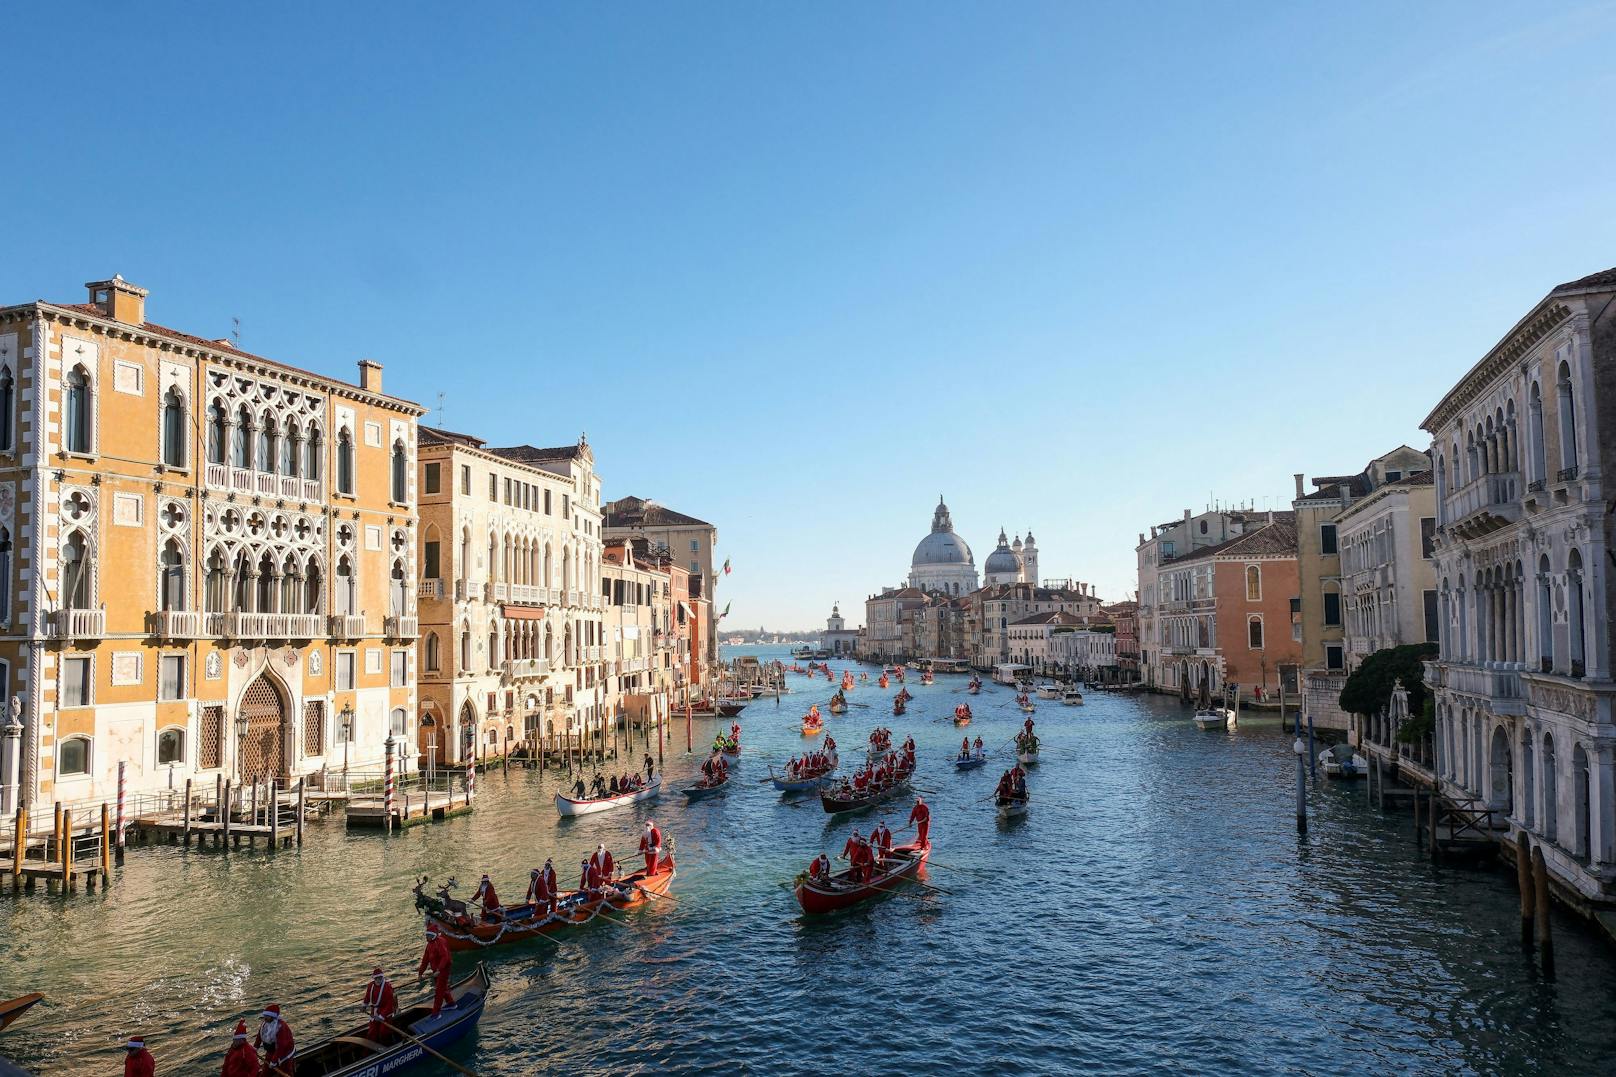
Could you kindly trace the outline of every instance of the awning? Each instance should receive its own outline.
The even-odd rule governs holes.
[[[694,619],[694,614],[692,608],[685,602],[681,600],[678,604],[684,616],[688,619]]]
[[[543,620],[546,615],[545,609],[541,607],[510,605],[502,605],[502,616],[508,619],[517,620]]]

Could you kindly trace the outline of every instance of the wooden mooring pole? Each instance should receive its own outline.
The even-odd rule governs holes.
[[[230,847],[231,833],[231,817],[232,783],[230,779],[225,779],[222,788],[222,796],[217,808],[220,814],[222,846],[227,849]]]
[[[279,794],[278,778],[271,777],[268,783],[268,804],[270,835],[270,849],[278,850],[280,845]]]
[[[296,799],[295,842],[298,847],[302,847],[304,835],[304,820],[306,805],[306,796],[307,776],[299,777]]]
[[[182,845],[188,848],[191,837],[192,787],[193,779],[187,778],[185,785],[185,797],[182,818]]]
[[[1534,903],[1536,938],[1542,961],[1542,969],[1545,976],[1551,978],[1555,975],[1555,962],[1550,920],[1550,895],[1546,863],[1540,845],[1534,845],[1532,852],[1532,870],[1534,885]]]
[[[27,841],[29,812],[27,806],[19,806],[16,813],[14,830],[15,838],[12,873],[12,882],[14,891],[20,885]]]
[[[62,871],[62,892],[72,889],[75,883],[72,877],[73,853],[72,828],[72,811],[64,808],[61,813],[61,829],[58,849]]]
[[[112,864],[111,836],[109,832],[110,812],[108,805],[104,802],[101,807],[100,880],[102,890],[106,889],[109,883]]]
[[[1520,940],[1523,951],[1529,952],[1533,949],[1535,892],[1533,878],[1533,852],[1529,838],[1524,830],[1518,834],[1516,844],[1516,861],[1520,908]]]
[[[1414,790],[1413,803],[1413,813],[1414,823],[1413,834],[1416,851],[1420,849],[1422,843],[1421,824],[1421,791],[1417,785]]]

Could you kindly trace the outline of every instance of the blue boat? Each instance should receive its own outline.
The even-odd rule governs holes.
[[[987,759],[985,755],[978,756],[961,757],[959,756],[954,757],[952,761],[957,770],[967,770],[986,765]]]
[[[385,1044],[367,1038],[368,1023],[361,1023],[347,1033],[327,1039],[296,1055],[298,1077],[379,1077],[401,1072],[419,1063],[437,1061],[426,1048],[441,1052],[474,1030],[482,1014],[491,980],[484,964],[480,962],[473,972],[450,987],[455,1006],[432,1016],[428,1005],[414,1006],[395,1015],[392,1023],[409,1034],[413,1040],[392,1033]]]

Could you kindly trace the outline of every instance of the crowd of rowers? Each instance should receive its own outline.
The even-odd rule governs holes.
[[[812,751],[800,756],[793,756],[785,766],[785,776],[791,780],[802,780],[827,775],[839,765],[839,756],[834,739],[827,737],[822,750]]]
[[[596,772],[587,787],[582,777],[578,778],[573,787],[573,800],[599,799],[632,794],[643,790],[650,784],[654,771],[654,760],[647,754],[643,763],[645,773],[643,777],[635,771],[608,777]]]
[[[617,876],[618,863],[603,842],[590,856],[581,860],[579,882],[576,891],[564,894],[559,888],[553,858],[547,858],[542,868],[532,868],[524,905],[508,908],[502,905],[490,877],[484,873],[471,900],[480,906],[482,923],[493,923],[515,919],[540,919],[553,915],[558,907],[580,901],[591,901],[604,896],[630,897],[631,882],[626,883]],[[647,820],[639,841],[639,852],[644,860],[645,875],[655,874],[663,849],[663,835],[654,820]]]
[[[995,802],[998,807],[1014,803],[1025,803],[1028,799],[1025,771],[1019,763],[1002,775],[995,788]]]
[[[854,884],[867,884],[872,880],[880,866],[890,857],[893,844],[892,832],[883,822],[879,822],[868,837],[863,836],[858,829],[854,830],[837,859],[848,861],[850,866],[847,881]],[[922,847],[929,846],[929,829],[930,807],[917,795],[905,829],[911,826],[917,827],[916,844]],[[833,885],[831,859],[823,852],[811,863],[808,873],[809,880],[822,885]]]
[[[731,753],[739,751],[741,732],[741,728],[737,722],[732,724],[727,734],[721,731],[715,735],[712,747],[712,753],[726,752]]]
[[[726,759],[720,752],[716,751],[701,763],[700,769],[703,776],[701,784],[708,787],[720,785],[728,780],[728,764]]]
[[[869,739],[870,751],[877,754],[891,751],[892,745],[892,732],[890,728],[884,727],[878,727],[871,732]]]
[[[888,753],[878,758],[872,758],[850,776],[843,778],[835,794],[843,798],[883,792],[905,780],[916,766],[915,745],[912,736],[904,742],[901,755]]]

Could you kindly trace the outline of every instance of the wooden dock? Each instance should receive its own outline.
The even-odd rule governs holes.
[[[346,823],[349,828],[397,829],[467,814],[474,810],[470,799],[463,791],[407,789],[396,791],[390,821],[384,796],[374,795],[349,797],[345,810]]]
[[[144,842],[164,841],[189,847],[194,839],[199,849],[211,842],[214,847],[239,849],[244,839],[251,849],[261,840],[272,850],[302,844],[304,823],[310,809],[305,779],[299,779],[293,788],[282,788],[280,781],[254,782],[239,788],[223,778],[216,781],[213,797],[198,794],[188,779],[183,797],[178,802],[136,813],[130,824],[131,833]]]
[[[18,808],[9,851],[9,864],[6,869],[13,890],[33,891],[42,879],[50,889],[63,894],[75,889],[81,880],[88,892],[98,883],[104,889],[109,883],[112,865],[113,827],[109,806],[102,804],[99,812],[81,811],[59,804],[55,806],[52,828],[48,831],[35,832],[30,824],[30,814],[27,808]]]

